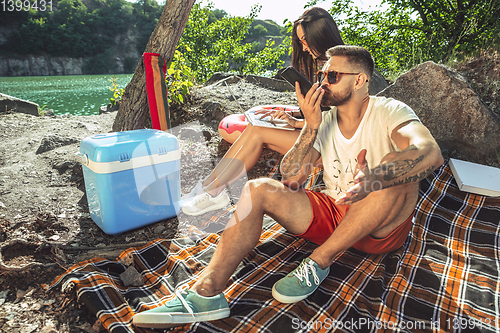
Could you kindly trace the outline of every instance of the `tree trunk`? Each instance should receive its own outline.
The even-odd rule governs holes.
[[[148,43],[144,52],[150,52],[159,53],[167,62],[172,59],[176,48],[186,24],[191,10],[195,0],[167,0],[163,12],[155,29],[151,35]],[[122,96],[116,118],[114,122],[112,130],[116,132],[121,131],[143,128],[149,116],[149,110],[147,98],[145,70],[143,60],[141,59],[130,82],[126,87]]]

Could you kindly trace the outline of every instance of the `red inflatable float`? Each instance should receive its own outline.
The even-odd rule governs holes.
[[[234,143],[248,125],[248,121],[244,114],[234,114],[225,117],[220,122],[218,131],[222,138],[230,143]],[[254,112],[262,110],[273,110],[277,111],[281,110],[286,111],[298,112],[299,108],[298,106],[276,105],[263,105],[254,107],[248,110],[248,112]]]

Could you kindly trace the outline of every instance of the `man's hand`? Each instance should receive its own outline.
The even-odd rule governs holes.
[[[377,191],[382,189],[382,183],[376,179],[376,175],[371,171],[366,160],[366,156],[367,150],[363,148],[357,156],[357,164],[355,170],[354,177],[354,181],[355,185],[350,188],[342,197],[336,200],[336,204],[343,205],[349,205],[353,203],[361,200],[367,196],[370,192]]]
[[[322,121],[321,102],[322,98],[324,94],[324,89],[320,87],[318,83],[316,83],[311,87],[306,96],[303,96],[300,89],[300,85],[297,80],[295,84],[297,100],[304,115],[307,124],[309,128],[316,129],[318,128]]]

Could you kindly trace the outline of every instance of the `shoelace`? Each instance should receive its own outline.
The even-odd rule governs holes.
[[[179,299],[188,312],[192,315],[193,318],[195,318],[194,312],[188,304],[186,300],[184,299],[183,294],[187,294],[187,290],[189,289],[189,285],[185,284],[184,284],[175,291],[175,294]]]
[[[202,193],[204,194],[200,196],[194,201],[194,205],[197,205],[205,201],[209,200],[210,196],[208,193]]]
[[[316,268],[311,264],[304,262],[297,268],[297,269],[293,274],[302,282],[303,278],[305,278],[306,283],[309,288],[312,284],[309,280],[309,274],[308,269],[309,271],[310,269],[314,279],[314,283],[318,286],[320,282],[319,278],[316,273]]]

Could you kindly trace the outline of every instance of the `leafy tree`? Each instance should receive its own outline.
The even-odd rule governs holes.
[[[209,23],[209,13],[212,8],[212,3],[202,9],[201,4],[195,3],[192,9],[187,23],[179,44],[179,50],[184,56],[189,66],[194,72],[198,81],[204,81],[215,72],[229,70],[230,63],[241,66],[244,59],[244,54],[249,50],[249,45],[242,45],[241,42],[248,31],[251,22],[256,13],[255,8],[247,18],[223,16],[225,17],[212,23]]]
[[[139,36],[136,48],[139,53],[142,53],[146,47],[150,36],[152,32],[156,26],[161,15],[163,8],[154,0],[141,0],[134,4],[133,5],[133,14],[135,23],[135,27],[139,34]]]
[[[114,61],[114,57],[112,49],[108,49],[104,52],[93,57],[88,60],[87,61],[84,66],[84,74],[94,74],[111,73],[115,73],[117,65]]]
[[[273,69],[282,68],[284,64],[283,56],[289,48],[291,41],[289,36],[285,41],[277,47],[273,47],[275,43],[274,41],[268,40],[264,49],[256,54],[255,56],[248,59],[246,66],[242,70],[243,74],[261,74],[265,73],[269,69]]]
[[[209,25],[210,24],[218,20],[219,20],[228,15],[226,11],[219,9],[214,9],[209,12],[208,21]]]
[[[286,45],[274,49],[270,43],[267,48],[254,55],[256,44],[244,43],[245,38],[249,31],[252,21],[260,10],[258,6],[252,8],[251,13],[246,17],[234,17],[226,15],[210,24],[209,17],[213,8],[212,3],[202,8],[200,4],[195,4],[192,8],[188,22],[180,41],[178,49],[182,54],[187,64],[193,71],[196,81],[205,81],[214,73],[220,71],[235,71],[241,73],[261,73],[268,69],[276,66],[276,59],[281,59],[285,53]]]
[[[427,60],[432,60],[438,62],[445,62],[456,57],[460,57],[472,54],[478,49],[498,44],[500,31],[500,0],[383,0],[382,5],[372,12],[364,11],[353,5],[352,0],[333,0],[330,12],[336,20],[340,27],[345,41],[350,44],[362,45],[371,51],[376,61],[378,68],[386,72],[397,72],[408,68]],[[309,1],[308,6],[316,4],[317,0]]]
[[[257,37],[261,36],[265,36],[266,35],[268,31],[263,25],[259,24],[259,25],[254,26],[252,30],[252,35]]]

